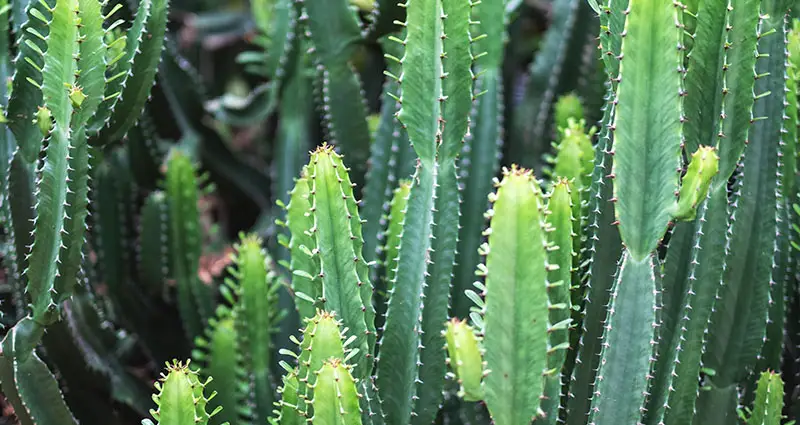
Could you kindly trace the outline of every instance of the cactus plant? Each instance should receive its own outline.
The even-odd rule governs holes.
[[[798,37],[787,0],[557,0],[553,2],[439,0],[375,1],[275,0],[204,2],[181,0],[0,0],[0,105],[4,110],[0,133],[0,335],[0,388],[21,425],[170,423],[424,425],[776,424],[797,419],[798,270],[797,85]]]

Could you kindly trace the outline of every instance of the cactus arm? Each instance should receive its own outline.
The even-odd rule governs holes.
[[[387,309],[385,325],[380,347],[380,355],[378,363],[378,388],[380,389],[388,424],[399,425],[409,423],[416,393],[416,383],[418,376],[420,319],[423,307],[420,303],[420,297],[423,293],[422,285],[426,271],[426,258],[429,254],[430,240],[423,231],[404,231],[401,236],[395,278]],[[432,218],[434,177],[428,169],[419,166],[413,178],[408,198],[403,229],[430,229]]]
[[[443,31],[441,19],[441,5],[435,0],[411,2],[407,4],[405,51],[401,60],[402,76],[401,108],[398,117],[407,130],[410,141],[420,159],[412,181],[403,228],[416,230],[403,232],[399,252],[397,272],[388,306],[378,365],[378,385],[389,425],[405,425],[410,422],[416,395],[416,383],[418,376],[420,319],[422,307],[419,302],[426,271],[426,261],[430,248],[429,234],[432,220],[434,178],[432,170],[436,147],[435,141],[438,133],[439,99],[442,93],[442,64],[439,58],[443,50],[440,37]]]
[[[725,30],[726,23],[730,24],[730,14],[726,12],[726,6],[734,4],[726,0],[700,1],[691,51],[688,56],[688,65],[685,77],[685,84],[687,95],[685,102],[685,111],[688,116],[697,118],[688,121],[685,126],[686,151],[691,154],[701,145],[713,146],[717,144],[724,96],[725,75],[729,68],[725,66],[726,57],[723,46],[727,41],[729,31]],[[739,49],[738,43],[732,43],[728,48]]]
[[[580,254],[582,263],[588,263],[585,269],[586,289],[581,296],[583,317],[577,355],[571,375],[567,408],[568,416],[568,425],[584,425],[589,411],[592,392],[601,349],[603,327],[607,314],[609,299],[616,269],[616,263],[621,255],[621,243],[618,230],[613,224],[614,218],[614,207],[612,201],[612,182],[609,176],[612,161],[610,124],[613,118],[614,107],[612,102],[607,102],[598,142],[595,149],[595,166],[591,176],[586,233],[587,244]]]
[[[429,277],[424,288],[424,307],[422,312],[421,339],[422,347],[431,347],[420,351],[419,379],[424,383],[417,388],[418,399],[414,409],[413,423],[424,425],[434,421],[442,401],[446,367],[445,363],[446,351],[434,347],[444,347],[443,333],[450,305],[450,289],[453,275],[460,224],[460,196],[456,162],[469,127],[469,117],[472,106],[472,64],[470,27],[473,4],[459,0],[443,0],[441,4],[444,15],[443,29],[446,36],[442,42],[445,56],[442,60],[445,77],[442,82],[443,102],[441,112],[444,125],[441,134],[441,143],[438,147],[435,169],[433,225],[430,235],[431,243],[430,263],[427,272]]]
[[[376,385],[374,375],[358,382],[358,388],[360,399],[361,416],[362,424],[367,425],[385,425],[385,417],[383,412],[381,400],[378,395],[378,389]]]
[[[298,358],[298,410],[300,415],[308,418],[313,416],[312,403],[317,376],[316,372],[323,366],[324,362],[332,358],[343,360],[346,354],[340,330],[340,324],[332,314],[322,311],[318,311],[317,315],[308,319],[306,327],[303,331],[303,338],[299,345],[300,351]]]
[[[497,66],[479,72],[475,81],[475,93],[484,93],[477,97],[470,130],[471,136],[465,144],[459,163],[459,168],[468,174],[463,180],[462,229],[459,235],[459,259],[455,269],[453,305],[453,315],[464,318],[468,316],[471,302],[464,294],[465,290],[470,289],[474,280],[474,269],[480,261],[478,249],[483,240],[481,232],[485,225],[484,213],[487,206],[487,196],[492,190],[491,181],[498,171],[503,132],[503,84],[501,74]],[[481,2],[480,5],[502,3],[498,2]]]
[[[730,176],[738,165],[745,148],[748,132],[751,126],[752,110],[754,102],[753,92],[755,81],[754,75],[757,57],[759,3],[753,0],[737,0],[729,2],[734,10],[727,14],[728,23],[732,29],[726,32],[724,43],[730,46],[725,51],[724,60],[728,70],[724,74],[724,86],[722,90],[727,92],[722,101],[722,116],[721,131],[725,138],[718,138],[717,144],[720,157],[720,177]],[[690,67],[687,79],[691,73]]]
[[[278,126],[278,134],[276,138],[276,158],[272,166],[279,171],[272,189],[276,199],[285,203],[289,203],[289,195],[294,185],[294,181],[308,161],[308,154],[313,136],[310,131],[313,112],[312,78],[308,70],[309,66],[307,58],[302,55],[297,55],[293,58],[296,62],[294,74],[287,78],[286,85],[287,94],[292,92],[293,96],[286,96],[281,100],[279,113],[282,118]],[[303,49],[306,44],[301,44],[297,49]]]
[[[165,284],[169,271],[169,219],[168,204],[165,193],[161,191],[154,191],[147,198],[141,210],[139,241],[139,252],[138,271],[146,292],[154,296],[160,296],[165,290]]]
[[[316,239],[316,249],[321,265],[320,273],[323,284],[323,299],[325,309],[340,316],[349,335],[355,336],[354,348],[359,350],[353,360],[355,367],[354,374],[360,379],[368,375],[372,368],[371,361],[374,344],[374,313],[371,302],[371,285],[361,266],[364,262],[361,253],[361,240],[360,223],[347,170],[341,158],[328,146],[323,146],[312,154],[309,170],[311,209],[314,219],[314,224],[310,231]],[[366,294],[361,288],[367,289]]]
[[[314,399],[312,403],[314,410],[313,423],[320,425],[362,425],[356,384],[347,367],[337,359],[325,362],[321,368],[315,372],[317,376]]]
[[[8,397],[18,414],[22,425],[34,425],[38,423],[78,424],[65,402],[55,378],[33,348],[41,340],[44,328],[29,317],[21,320],[7,333],[2,342],[2,355],[0,355],[0,374],[4,392]]]
[[[382,217],[391,201],[392,194],[395,189],[393,185],[398,177],[403,178],[409,176],[397,176],[393,171],[392,162],[397,163],[397,154],[394,149],[398,143],[403,142],[408,143],[404,132],[398,131],[396,123],[396,116],[399,105],[395,99],[399,95],[400,85],[394,77],[387,77],[383,88],[384,93],[381,99],[382,103],[379,122],[371,148],[370,159],[370,165],[365,178],[366,182],[363,192],[363,217],[365,221],[363,232],[365,246],[364,253],[365,259],[369,262],[377,259],[379,251],[378,236],[385,227]],[[400,56],[402,52],[401,46],[389,39],[382,39],[381,45],[385,53],[394,57]],[[392,60],[387,60],[387,72],[393,76],[399,75],[401,70],[399,62]],[[373,273],[373,277],[378,273]]]
[[[296,370],[288,370],[282,379],[282,384],[278,391],[281,397],[280,401],[275,403],[277,409],[273,411],[275,415],[270,420],[270,425],[300,425],[306,423],[305,419],[299,414],[298,401],[298,390],[299,382]]]
[[[306,28],[313,46],[322,84],[321,97],[321,109],[328,127],[330,141],[340,146],[343,154],[352,170],[352,179],[357,183],[362,184],[370,149],[370,134],[367,122],[367,111],[363,96],[360,78],[350,61],[361,39],[361,30],[357,16],[350,7],[348,0],[319,1],[303,0]]]
[[[720,388],[739,381],[750,367],[754,366],[765,336],[770,285],[751,285],[746,282],[773,282],[772,270],[777,228],[777,206],[779,190],[776,174],[780,155],[779,142],[784,121],[757,119],[766,116],[782,117],[785,110],[783,91],[785,80],[785,22],[781,2],[763,3],[759,27],[759,61],[756,72],[769,74],[758,79],[755,92],[758,96],[752,109],[756,119],[748,135],[749,142],[744,154],[742,176],[734,190],[732,203],[731,228],[726,252],[723,282],[712,318],[711,335],[704,361],[706,365],[717,372],[713,382]]]
[[[617,105],[614,121],[614,194],[617,199],[616,210],[622,240],[635,262],[640,263],[655,249],[667,230],[671,208],[675,201],[675,193],[678,188],[678,172],[682,139],[681,81],[682,51],[675,46],[680,46],[680,29],[676,27],[679,12],[674,4],[650,0],[632,0],[625,24],[626,35],[623,40],[621,50],[620,78],[616,97]]]
[[[484,373],[481,349],[473,328],[464,321],[454,318],[448,322],[445,336],[448,355],[447,363],[453,371],[459,385],[458,395],[467,401],[481,401],[485,397],[481,383]]]
[[[660,328],[662,344],[656,369],[659,373],[652,389],[648,414],[655,421],[666,408],[666,424],[684,424],[692,418],[698,396],[697,381],[707,337],[706,331],[722,276],[724,252],[730,212],[727,203],[727,183],[744,149],[751,120],[755,74],[758,15],[758,2],[750,0],[738,0],[730,2],[704,2],[701,6],[704,12],[696,24],[698,33],[686,77],[687,90],[686,107],[688,116],[697,115],[696,107],[709,108],[709,104],[697,105],[697,98],[709,95],[706,87],[695,94],[702,74],[724,79],[717,90],[727,93],[713,101],[719,103],[719,112],[725,114],[705,125],[715,126],[709,131],[690,122],[686,127],[689,144],[696,134],[705,134],[705,138],[694,142],[718,146],[720,172],[712,181],[708,200],[700,209],[702,215],[692,223],[679,223],[674,231],[666,259],[664,283],[665,317],[677,318],[671,322],[666,321]],[[711,58],[702,59],[702,54],[711,55],[707,40],[700,40],[699,34],[710,32],[709,26],[716,25],[717,14],[723,15],[730,28],[717,36],[721,39],[713,43],[719,51],[724,50],[721,60],[726,66]],[[706,69],[706,63],[715,63],[724,73]]]
[[[547,241],[542,194],[531,172],[514,168],[506,171],[495,195],[490,198],[493,202],[488,233],[488,249],[484,250],[486,261],[484,272],[486,276],[483,332],[487,375],[484,380],[485,400],[494,422],[499,425],[527,424],[540,413],[540,398],[544,392],[543,376],[547,368],[547,355],[549,347],[547,336],[549,326],[546,258]]]
[[[625,251],[611,298],[603,341],[602,359],[597,375],[589,418],[589,422],[600,425],[605,424],[637,423],[641,416],[641,409],[644,405],[653,354],[651,342],[653,338],[653,329],[656,323],[656,285],[652,258],[646,258],[638,263],[627,251]],[[619,388],[627,388],[627,391],[619,391]]]
[[[108,119],[107,125],[99,132],[94,139],[104,143],[121,139],[134,124],[141,114],[153,85],[164,45],[169,5],[169,0],[142,0],[137,14],[146,14],[146,19],[141,32],[130,32],[126,38],[126,54],[122,61],[127,59],[130,63],[127,75],[116,75],[122,80],[119,93],[106,90],[107,96],[117,97],[109,107],[112,112]],[[131,29],[138,30],[138,26]]]
[[[272,389],[269,376],[272,358],[271,349],[272,330],[277,324],[277,294],[276,277],[270,269],[272,262],[261,247],[260,240],[252,236],[242,236],[240,243],[236,245],[236,254],[234,258],[236,269],[231,271],[239,283],[232,284],[239,300],[236,311],[238,331],[242,335],[245,365],[252,383],[255,404],[254,421],[260,423],[266,423],[271,411],[273,403]]]
[[[36,222],[34,226],[34,241],[26,274],[28,278],[28,291],[33,302],[33,317],[38,323],[47,325],[57,319],[53,297],[54,283],[63,266],[73,266],[66,263],[67,259],[60,258],[64,234],[69,230],[64,228],[67,213],[66,209],[71,150],[69,132],[73,109],[65,83],[74,87],[77,68],[75,59],[78,55],[78,30],[75,13],[77,0],[57,2],[52,12],[46,53],[44,59],[42,91],[46,107],[51,111],[54,119],[41,176],[37,182]]]
[[[96,111],[102,99],[105,81],[103,76],[105,51],[102,26],[103,18],[100,3],[96,0],[79,0],[77,5],[78,33],[79,39],[75,86],[70,89],[69,100],[76,108],[70,122],[71,137],[69,151],[69,162],[64,227],[60,257],[64,266],[57,277],[54,286],[56,292],[55,303],[59,304],[69,298],[76,285],[83,258],[83,246],[88,212],[89,170],[89,152],[85,124]],[[46,87],[48,77],[44,76]]]
[[[319,279],[319,267],[318,260],[311,253],[316,246],[315,240],[306,230],[313,228],[313,216],[307,213],[311,210],[311,204],[309,198],[309,183],[308,170],[305,166],[290,195],[290,201],[287,207],[287,220],[286,224],[291,234],[288,246],[291,254],[291,260],[290,267],[292,271],[291,286],[295,294],[295,304],[301,318],[310,318],[314,316],[315,310],[322,298],[322,283]]]
[[[104,36],[102,6],[100,0],[79,0],[79,11],[78,16],[81,20],[79,28],[80,43],[79,48],[80,55],[77,62],[79,73],[76,84],[81,89],[81,93],[85,96],[76,112],[73,127],[84,126],[96,112],[103,99],[105,88],[104,70],[106,69],[106,47],[104,41]]]
[[[365,102],[361,81],[356,69],[350,63],[341,61],[332,62],[328,65],[324,65],[321,72],[322,86],[322,107],[330,141],[338,145],[352,169],[351,173],[353,181],[359,183],[363,182],[370,149],[370,134],[367,121],[367,106]]]
[[[296,34],[298,19],[298,8],[292,0],[263,0],[251,2],[251,9],[261,36],[257,41],[264,49],[263,53],[258,56],[265,56],[264,60],[265,74],[273,80],[280,81],[288,75],[284,70],[290,60],[290,56],[297,44],[297,38]]]
[[[382,305],[381,311],[385,314],[385,306],[392,291],[397,272],[398,265],[399,249],[401,242],[402,233],[410,191],[411,182],[407,181],[401,181],[398,188],[394,192],[391,202],[387,228],[384,235],[385,241],[385,246],[383,250],[385,254],[383,284],[381,289],[375,291],[380,298],[379,305]]]
[[[247,400],[247,394],[250,389],[247,382],[246,373],[243,367],[243,361],[240,343],[241,338],[237,324],[236,313],[226,306],[221,305],[217,309],[216,316],[210,319],[204,337],[198,338],[195,342],[196,348],[193,353],[193,359],[204,366],[200,372],[204,376],[213,378],[208,385],[209,390],[218,394],[216,398],[208,403],[210,408],[222,407],[220,413],[210,420],[210,424],[217,425],[227,423],[237,423],[250,416]]]
[[[548,198],[546,223],[549,227],[547,237],[549,244],[547,258],[547,263],[553,268],[548,272],[549,322],[553,329],[548,330],[549,346],[547,361],[547,372],[545,376],[544,398],[540,408],[545,412],[544,419],[548,424],[556,424],[562,393],[562,370],[570,343],[571,297],[570,291],[572,280],[573,258],[573,230],[574,220],[572,214],[572,187],[567,179],[559,179],[554,185]]]
[[[780,425],[782,417],[784,389],[783,382],[779,374],[769,371],[762,373],[758,381],[758,384],[755,403],[753,409],[752,414],[747,421],[747,425]]]
[[[158,182],[162,177],[160,168],[166,156],[166,149],[158,135],[148,111],[145,111],[137,123],[128,133],[126,147],[128,153],[130,165],[130,170],[137,184],[141,187],[151,189],[157,188]]]
[[[681,185],[678,202],[674,207],[673,218],[683,220],[694,220],[698,204],[706,199],[712,180],[718,174],[719,168],[719,158],[714,147],[700,146],[692,155]]]
[[[447,317],[449,289],[458,231],[458,196],[455,160],[468,125],[471,94],[469,19],[470,3],[426,0],[408,2],[407,7],[405,50],[402,60],[402,85],[400,119],[419,158],[418,167],[411,186],[393,293],[390,298],[378,372],[378,380],[388,424],[426,423],[432,421],[440,403],[445,371],[442,330]]]
[[[681,223],[675,229],[665,262],[665,303],[663,315],[666,319],[659,334],[661,344],[671,344],[659,348],[659,358],[656,364],[657,373],[651,392],[649,415],[654,422],[663,414],[665,423],[678,425],[691,421],[699,394],[698,381],[707,337],[706,333],[722,275],[724,256],[719,254],[725,250],[729,211],[725,187],[710,193],[708,199],[699,207],[697,220],[690,223]],[[674,319],[673,324],[666,321],[668,317]],[[693,262],[703,267],[692,267]]]
[[[15,68],[12,84],[12,90],[7,113],[8,125],[16,139],[23,159],[28,163],[34,163],[39,155],[44,137],[38,127],[33,121],[38,107],[42,106],[42,93],[39,87],[42,82],[42,68],[44,64],[42,53],[48,48],[45,40],[50,30],[46,21],[41,18],[50,14],[48,8],[53,2],[28,1],[30,2],[14,2],[14,7],[27,3],[24,14],[26,18],[20,32],[19,51],[14,62]]]
[[[191,369],[188,362],[184,364],[174,360],[172,364],[167,363],[167,369],[155,386],[157,393],[152,397],[158,408],[151,410],[151,414],[156,421],[156,425],[183,425],[188,424],[207,425],[210,418],[215,416],[220,411],[219,407],[209,414],[206,409],[208,402],[215,397],[215,392],[206,397],[205,390],[210,380],[203,382],[199,380],[197,372]],[[151,421],[145,419],[142,425],[152,425]]]
[[[785,90],[786,108],[783,117],[784,125],[781,131],[780,156],[779,191],[775,260],[773,267],[773,279],[770,290],[768,324],[765,343],[760,354],[759,364],[756,370],[780,370],[784,345],[783,337],[787,322],[787,305],[788,296],[793,293],[792,283],[797,268],[792,261],[793,251],[791,245],[796,237],[792,231],[793,205],[797,198],[796,180],[797,176],[797,93],[793,67],[789,56],[789,51],[787,47],[787,74]],[[787,32],[786,37],[788,42],[789,33]]]
[[[59,304],[66,300],[73,294],[75,287],[78,283],[78,276],[81,269],[84,252],[84,242],[86,230],[86,219],[88,215],[89,169],[89,148],[86,138],[85,128],[81,127],[72,134],[72,145],[69,150],[70,160],[64,210],[65,216],[63,225],[64,232],[61,239],[62,247],[59,254],[59,259],[63,265],[56,276],[53,287],[55,291],[54,303]]]
[[[198,184],[194,166],[187,155],[174,149],[167,160],[166,191],[169,205],[170,235],[172,264],[171,271],[177,281],[178,293],[178,306],[185,329],[190,340],[201,334],[204,322],[212,315],[213,299],[211,288],[203,284],[197,277],[197,270],[201,253],[201,243],[199,213],[197,208],[198,196]]]
[[[111,43],[111,49],[121,45],[125,47],[120,58],[111,58],[110,66],[105,75],[106,81],[103,101],[96,114],[92,119],[89,126],[94,136],[106,125],[110,118],[129,77],[136,50],[140,48],[142,37],[146,30],[147,21],[152,16],[153,0],[142,0],[138,5],[136,15],[127,33]]]

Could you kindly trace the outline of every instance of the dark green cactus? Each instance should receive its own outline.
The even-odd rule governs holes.
[[[171,262],[171,274],[177,282],[178,304],[185,329],[189,338],[193,339],[201,334],[206,320],[210,318],[213,312],[213,296],[210,288],[202,283],[197,276],[202,246],[198,207],[199,185],[195,167],[189,157],[179,150],[173,150],[167,160],[165,187],[169,207],[170,233],[169,240],[172,246],[170,250]]]

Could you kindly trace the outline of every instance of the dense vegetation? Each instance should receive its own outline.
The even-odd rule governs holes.
[[[0,367],[5,422],[26,425],[239,424],[390,425],[471,424],[524,425],[747,425],[791,423],[800,416],[800,230],[797,85],[800,78],[800,26],[789,0],[482,0],[262,0],[218,2],[203,0],[0,0],[0,94],[0,290],[3,332]]]

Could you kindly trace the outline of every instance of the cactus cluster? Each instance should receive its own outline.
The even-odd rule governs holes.
[[[789,0],[554,0],[540,4],[510,0],[264,0],[213,2],[189,0],[0,0],[0,105],[0,272],[0,386],[7,412],[19,425],[250,425],[428,425],[437,424],[556,425],[780,425],[800,419],[800,240],[797,86],[800,79],[800,23]]]

